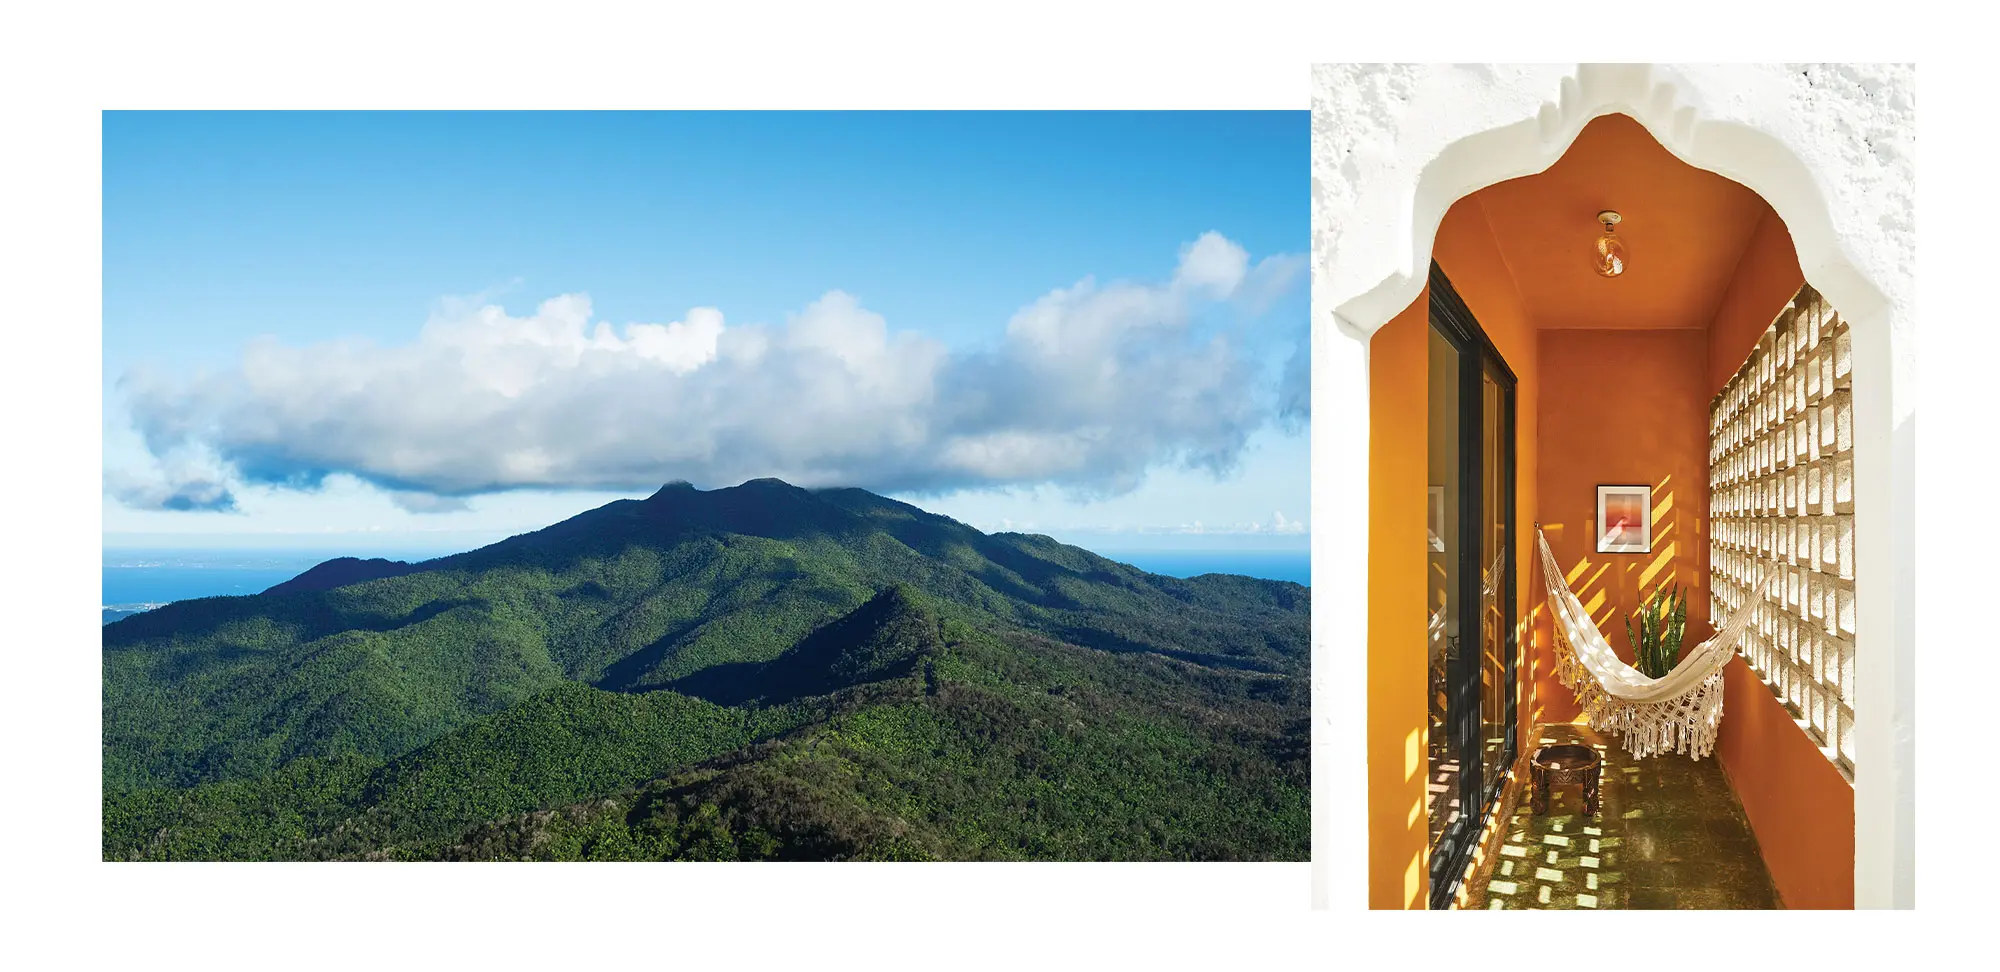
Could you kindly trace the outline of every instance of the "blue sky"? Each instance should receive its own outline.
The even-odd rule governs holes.
[[[874,487],[989,529],[1032,529],[1104,549],[1139,546],[1305,547],[1309,465],[1296,354],[1306,338],[1307,112],[1270,113],[620,114],[106,114],[104,123],[105,523],[107,543],[248,546],[313,537],[375,549],[448,549],[522,531],[675,477],[709,489],[756,475]]]

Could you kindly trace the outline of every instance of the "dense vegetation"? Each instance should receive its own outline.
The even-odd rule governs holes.
[[[523,858],[552,859],[1296,859],[1307,856],[1307,589],[1295,584],[1213,575],[1184,580],[1153,575],[1035,535],[990,534],[860,490],[808,491],[763,479],[706,493],[679,483],[480,550],[419,564],[336,560],[258,596],[180,602],[104,628],[104,856],[119,859]]]

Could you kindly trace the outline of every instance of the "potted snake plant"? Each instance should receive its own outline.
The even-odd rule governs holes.
[[[1676,584],[1670,593],[1663,584],[1644,604],[1635,619],[1629,618],[1625,621],[1629,644],[1633,647],[1637,669],[1649,678],[1660,678],[1670,672],[1678,662],[1686,623],[1686,597]]]

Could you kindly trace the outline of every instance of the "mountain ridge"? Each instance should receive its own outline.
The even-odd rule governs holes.
[[[1211,758],[1278,803],[1303,849],[1302,802],[1276,796],[1302,786],[1308,587],[1233,575],[1165,578],[1035,534],[986,534],[956,520],[859,489],[808,490],[770,479],[711,491],[671,482],[644,500],[620,500],[485,547],[417,563],[335,557],[260,595],[181,602],[104,627],[106,856],[181,856],[228,843],[274,857],[442,855],[465,827],[590,796],[611,799],[735,753],[729,793],[771,785],[818,808],[793,821],[874,819],[864,807],[934,789],[917,804],[990,835],[997,845],[931,830],[915,845],[866,826],[837,841],[840,856],[1036,856],[1037,839],[972,783],[986,774],[1018,781],[1019,814],[1063,797],[1031,769],[1084,740],[1088,746],[1056,761],[1102,788],[1145,790],[1138,766],[1173,781],[1174,800],[1210,806],[1191,774]],[[806,844],[768,844],[770,814],[684,780],[668,788],[734,822],[704,838],[620,836],[638,856],[805,853]],[[782,740],[802,732],[902,782],[891,792],[837,783],[824,746],[801,752]],[[263,843],[246,797],[350,835]],[[1048,846],[1127,854],[1126,838],[1084,833],[1093,816],[1060,812],[1067,837]],[[461,778],[473,798],[402,803],[410,779]],[[1159,848],[1202,857],[1218,847],[1185,836],[1185,820]],[[658,728],[639,735],[613,728],[629,708]],[[922,767],[947,757],[963,767],[933,778]],[[1043,738],[1051,718],[1084,736]],[[531,758],[538,751],[576,753],[559,764]],[[691,748],[667,742],[687,734],[713,742]]]
[[[410,562],[380,558],[363,559],[343,556],[324,561],[289,579],[264,590],[262,594],[275,594],[330,590],[350,584],[410,573],[421,568]]]

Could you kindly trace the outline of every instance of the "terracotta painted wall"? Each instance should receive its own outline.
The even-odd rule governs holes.
[[[1376,332],[1369,345],[1370,403],[1367,713],[1369,829],[1369,901],[1372,908],[1423,908],[1427,897],[1426,815],[1424,806],[1426,701],[1425,571],[1427,458],[1426,450],[1428,323],[1426,291],[1406,310]]]
[[[1716,753],[1743,806],[1785,906],[1791,910],[1854,908],[1854,790],[1739,655],[1725,670],[1725,711]]]
[[[1700,330],[1564,330],[1541,331],[1541,361],[1545,387],[1541,398],[1540,447],[1544,458],[1536,484],[1545,532],[1571,586],[1622,658],[1633,660],[1622,621],[1639,610],[1644,597],[1662,585],[1679,585],[1689,598],[1689,637],[1706,637],[1708,405],[1706,333]],[[1601,484],[1643,484],[1653,486],[1653,551],[1649,554],[1602,554],[1595,552],[1596,487]],[[1545,708],[1545,721],[1569,721],[1579,714],[1571,693],[1556,686]]]
[[[1854,790],[1739,656],[1725,671],[1725,714],[1718,742],[1718,756],[1752,824],[1762,853],[1788,909],[1854,907]],[[1736,373],[1764,331],[1804,282],[1783,221],[1772,213],[1759,225],[1741,260],[1739,271],[1718,310],[1709,332],[1707,391],[1712,397]]]
[[[1425,539],[1427,514],[1428,292],[1375,334],[1370,343],[1370,514],[1368,680],[1369,887],[1371,908],[1424,908],[1428,897],[1427,823],[1424,802],[1427,714]],[[1534,518],[1535,423],[1538,388],[1535,333],[1477,202],[1468,199],[1448,212],[1435,245],[1438,260],[1517,377],[1517,520],[1524,532]],[[1534,710],[1525,691],[1532,680],[1523,663],[1521,719],[1527,725]],[[1519,582],[1520,617],[1526,618],[1533,590]],[[1525,531],[1516,564],[1525,569],[1529,552]]]
[[[1708,332],[1708,389],[1711,396],[1720,391],[1737,371],[1767,328],[1804,282],[1789,233],[1776,212],[1769,212],[1759,222],[1739,260],[1737,272],[1720,301]]]

